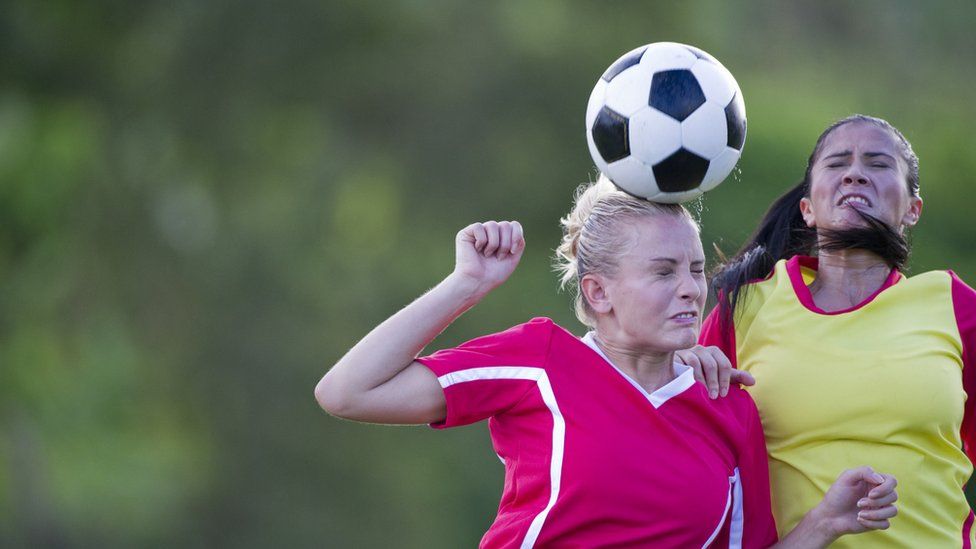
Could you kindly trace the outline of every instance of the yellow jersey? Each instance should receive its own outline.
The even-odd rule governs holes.
[[[972,423],[975,399],[966,399],[976,388],[976,292],[949,271],[929,272],[908,278],[893,270],[882,287],[858,306],[830,313],[817,308],[807,287],[816,276],[817,260],[807,256],[778,261],[771,276],[743,287],[731,324],[722,321],[719,307],[704,321],[700,343],[720,346],[738,368],[753,374],[757,385],[747,388],[759,408],[769,459],[772,506],[780,537],[793,528],[820,500],[841,471],[866,464],[898,478],[899,512],[888,530],[842,537],[833,547],[969,548],[974,542],[973,515],[962,488],[972,474],[976,440]]]

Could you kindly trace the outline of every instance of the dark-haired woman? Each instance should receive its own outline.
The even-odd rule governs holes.
[[[627,195],[602,178],[579,194],[572,212],[563,220],[565,235],[558,251],[563,280],[577,285],[576,314],[592,331],[581,339],[543,317],[418,359],[418,353],[458,316],[507,279],[519,263],[525,242],[518,222],[473,223],[457,234],[455,270],[433,289],[376,327],[349,351],[319,382],[315,394],[322,407],[336,416],[373,423],[428,423],[441,429],[488,419],[493,445],[505,466],[505,482],[497,517],[482,540],[483,548],[536,547],[695,548],[825,547],[839,536],[887,527],[896,510],[895,479],[864,466],[847,470],[791,533],[778,539],[769,508],[768,470],[758,412],[746,393],[736,388],[722,401],[709,400],[689,367],[673,363],[673,352],[695,343],[706,292],[704,256],[696,222],[682,206],[656,204]]]
[[[737,369],[731,377],[756,383],[750,390],[759,408],[769,455],[773,510],[779,530],[787,531],[821,498],[844,463],[869,461],[900,479],[902,517],[891,529],[837,542],[837,547],[972,547],[973,516],[962,489],[972,473],[976,447],[973,427],[976,383],[976,292],[949,271],[930,272],[907,278],[901,272],[910,251],[903,231],[917,223],[921,212],[917,158],[905,136],[884,120],[855,114],[834,124],[820,136],[810,157],[804,180],[773,204],[749,243],[717,273],[713,283],[721,295],[720,304],[705,320],[699,341],[702,346],[681,356],[705,372],[714,388],[723,358],[708,359],[708,352],[720,347]],[[719,381],[727,386],[729,374],[725,369]]]

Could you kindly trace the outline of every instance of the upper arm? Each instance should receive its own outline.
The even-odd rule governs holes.
[[[420,357],[387,381],[371,389],[357,393],[353,398],[342,392],[339,384],[326,382],[331,372],[320,383],[315,393],[323,408],[334,415],[353,420],[377,423],[404,424],[427,423],[434,427],[447,427],[472,423],[504,412],[519,403],[544,371],[552,325],[548,319],[537,319],[502,332],[475,339],[455,348],[441,350],[431,355]]]
[[[332,415],[351,420],[376,423],[403,424],[414,424],[429,423],[442,420],[445,414],[445,399],[435,374],[419,362],[414,361],[387,381],[374,388],[353,394],[332,378],[333,371],[326,374],[316,387],[315,396],[321,407]]]
[[[432,427],[442,428],[470,424],[506,412],[523,400],[524,396],[534,387],[545,370],[553,325],[549,319],[536,319],[505,331],[469,341],[456,348],[442,350],[416,359],[431,372],[443,392],[446,407],[440,419],[430,422]]]
[[[362,395],[354,407],[341,416],[349,419],[374,423],[401,424],[426,424],[442,421],[446,416],[446,402],[444,394],[435,374],[421,363],[414,361],[406,368],[386,382]]]

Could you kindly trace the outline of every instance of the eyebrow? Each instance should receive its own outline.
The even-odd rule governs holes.
[[[824,157],[823,160],[827,160],[832,158],[847,157],[852,156],[852,151],[848,150],[842,151],[830,154]],[[877,152],[872,151],[863,153],[863,156],[870,158],[874,158],[883,156],[889,158],[894,161],[895,157],[883,152]]]
[[[678,263],[679,261],[673,258],[665,257],[657,257],[653,258],[649,258],[648,262],[663,262],[668,263],[673,265]],[[690,262],[693,264],[705,263],[705,259],[697,259]]]

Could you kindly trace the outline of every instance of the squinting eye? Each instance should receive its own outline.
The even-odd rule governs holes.
[[[658,271],[658,273],[657,274],[661,276],[668,276],[672,274],[674,272],[670,270],[664,270],[662,271]]]
[[[696,274],[703,274],[705,270],[701,269],[692,269],[692,272]]]
[[[828,168],[839,168],[844,166],[844,164],[840,163],[832,163],[827,165]]]
[[[886,164],[882,163],[876,163],[872,164],[872,167],[879,168],[886,168],[890,167]]]

